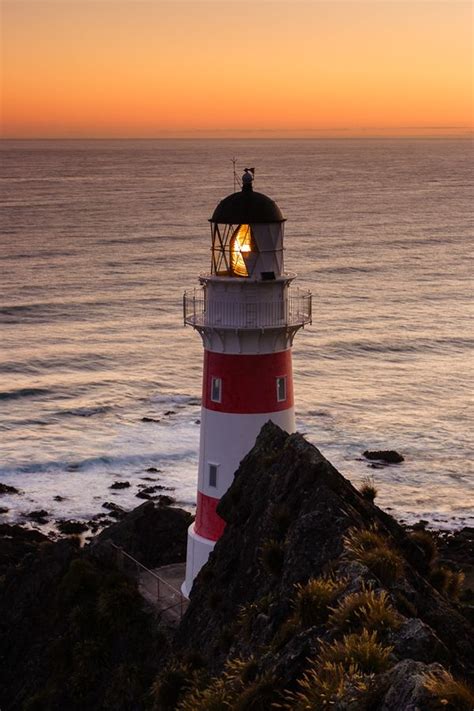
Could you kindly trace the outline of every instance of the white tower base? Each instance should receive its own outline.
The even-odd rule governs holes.
[[[214,550],[215,542],[205,538],[194,532],[194,522],[188,529],[186,578],[181,587],[183,595],[188,598],[195,578],[200,570],[207,561],[210,554]]]

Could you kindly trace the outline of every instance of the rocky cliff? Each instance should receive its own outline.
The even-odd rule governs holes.
[[[425,531],[409,533],[358,491],[301,434],[289,435],[270,423],[263,428],[252,451],[243,460],[233,484],[218,507],[228,526],[194,585],[188,610],[173,638],[156,615],[143,604],[133,583],[116,570],[106,542],[111,540],[152,566],[183,560],[188,513],[147,502],[96,538],[84,551],[67,539],[54,543],[32,534],[14,544],[6,531],[0,583],[0,707],[5,711],[105,710],[204,711],[312,710],[331,708],[346,711],[473,711],[474,698],[467,682],[473,673],[473,631],[459,601],[462,576],[439,558],[433,538]],[[462,555],[467,556],[467,532],[462,543]]]
[[[286,709],[340,708],[390,710],[470,707],[471,701],[442,697],[444,687],[457,685],[448,672],[462,679],[472,674],[474,658],[472,629],[455,604],[459,579],[435,563],[433,549],[422,538],[411,537],[397,522],[364,497],[300,434],[290,436],[270,423],[263,428],[252,451],[244,458],[233,484],[217,509],[228,525],[193,587],[190,606],[176,636],[174,653],[194,680],[176,708],[208,709],[215,699],[218,708],[271,708],[272,703]],[[195,667],[186,660],[198,658]]]

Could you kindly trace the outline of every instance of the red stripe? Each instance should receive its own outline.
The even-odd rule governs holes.
[[[216,507],[219,502],[219,499],[207,496],[198,491],[197,496],[197,508],[195,524],[195,532],[199,535],[207,539],[215,541],[219,539],[223,532],[225,527],[225,523],[221,517],[216,512]]]
[[[229,413],[240,413],[249,414],[278,412],[293,407],[294,402],[292,372],[291,349],[271,354],[247,355],[223,354],[209,351],[205,351],[204,364],[202,404],[207,409]],[[211,400],[212,377],[222,378],[221,403]],[[277,400],[276,378],[286,375],[286,398],[283,402]]]

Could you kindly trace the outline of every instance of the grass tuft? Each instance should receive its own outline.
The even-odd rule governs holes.
[[[404,560],[400,553],[394,549],[388,539],[374,528],[364,529],[351,528],[344,540],[345,548],[349,556],[366,566],[379,580],[385,584],[389,584],[393,583],[401,577],[404,571]]]
[[[378,493],[378,489],[375,485],[374,476],[367,476],[362,480],[362,484],[360,488],[360,492],[363,498],[369,502],[373,503]]]
[[[438,555],[438,550],[436,542],[433,536],[427,530],[415,530],[409,534],[410,539],[422,550],[428,566],[432,566],[436,562]]]
[[[284,703],[274,706],[287,711],[299,711],[318,710],[335,707],[339,701],[351,691],[354,697],[359,693],[366,692],[369,687],[370,681],[365,678],[356,665],[350,665],[348,669],[341,663],[327,662],[321,665],[314,661],[298,683],[298,691],[294,692],[286,691]]]
[[[255,620],[259,614],[267,614],[271,605],[274,601],[275,597],[272,593],[270,593],[254,601],[241,606],[240,606],[238,614],[237,623],[244,633],[247,638],[250,638]]]
[[[330,626],[339,631],[355,631],[365,629],[370,632],[374,631],[381,632],[388,630],[397,630],[401,625],[402,621],[400,616],[391,604],[385,591],[376,594],[372,589],[363,588],[363,590],[345,596],[334,609],[332,607],[328,622]]]
[[[432,585],[439,591],[454,601],[458,600],[463,588],[465,574],[461,571],[455,571],[445,566],[434,567],[430,574],[429,579]]]
[[[329,612],[329,605],[334,602],[335,598],[343,591],[347,584],[347,579],[343,578],[339,579],[329,576],[325,577],[312,578],[305,584],[299,584],[295,585],[295,597],[293,602],[294,608],[294,617],[304,629],[322,623],[327,619]]]
[[[379,673],[385,671],[390,665],[390,657],[394,647],[384,645],[378,641],[377,632],[370,632],[364,628],[360,634],[353,634],[345,635],[341,641],[336,641],[330,644],[323,644],[320,653],[320,662],[323,664],[327,662],[331,662],[343,665],[348,668],[354,664],[362,673],[367,674]]]
[[[423,684],[425,688],[432,696],[436,698],[442,707],[448,711],[472,711],[474,708],[474,690],[464,683],[454,679],[452,675],[445,670],[438,672],[429,672],[424,678]]]

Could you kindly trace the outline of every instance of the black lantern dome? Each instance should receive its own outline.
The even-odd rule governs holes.
[[[276,203],[266,195],[254,191],[251,182],[244,183],[241,191],[232,194],[223,199],[216,208],[209,222],[221,224],[247,224],[270,223],[280,223],[285,221],[280,209]]]

